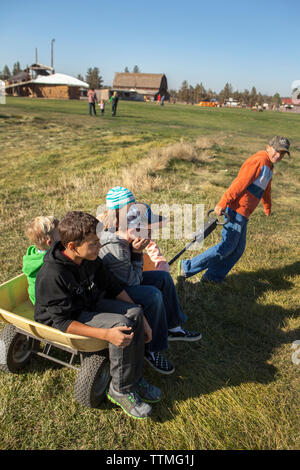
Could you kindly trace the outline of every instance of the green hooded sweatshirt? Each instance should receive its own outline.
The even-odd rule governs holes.
[[[35,304],[35,283],[37,274],[44,262],[44,256],[47,252],[47,250],[42,251],[37,249],[34,244],[28,248],[26,255],[23,256],[23,266],[22,271],[27,276],[28,282],[29,287],[28,288],[29,297],[32,303]]]

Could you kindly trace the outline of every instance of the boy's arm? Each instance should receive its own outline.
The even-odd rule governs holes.
[[[262,202],[264,207],[264,211],[267,217],[268,216],[271,214],[271,180],[270,180],[263,194],[262,198]]]
[[[143,264],[143,256],[137,253],[131,254],[130,248],[126,246],[121,245],[113,245],[115,249],[114,252],[103,252],[103,249],[100,250],[101,257],[104,264],[110,271],[114,273],[114,277],[124,286],[125,285],[131,286],[132,285],[138,285],[141,283]]]
[[[225,210],[228,205],[232,202],[239,198],[249,185],[251,185],[259,175],[261,166],[260,162],[254,159],[255,160],[246,161],[242,166],[236,179],[232,183],[228,189],[224,194],[220,200],[217,205],[218,206]]]
[[[146,251],[150,258],[152,262],[154,262],[155,266],[157,270],[163,270],[169,272],[169,265],[166,260],[164,256],[162,254],[157,244],[152,240],[150,240],[150,241],[146,248]]]
[[[108,328],[97,328],[89,326],[74,320],[71,322],[66,331],[66,333],[84,336],[96,338],[109,342],[113,344],[118,347],[124,348],[129,345],[133,338],[134,334],[131,327],[123,326],[115,327],[107,329]]]

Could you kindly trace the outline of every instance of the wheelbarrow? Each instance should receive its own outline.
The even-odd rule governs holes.
[[[34,308],[28,296],[28,283],[25,274],[22,274],[0,285],[0,320],[8,324],[0,333],[0,371],[11,373],[18,373],[30,360],[34,354],[64,366],[77,370],[77,375],[74,386],[74,398],[85,407],[98,408],[105,397],[107,387],[110,380],[110,372],[108,354],[108,343],[99,339],[65,333],[53,328],[34,321]],[[69,361],[59,359],[52,354],[57,349],[69,353]],[[75,364],[75,358],[79,358],[80,365]]]
[[[208,220],[204,224],[203,228],[195,233],[191,241],[178,253],[167,263],[171,266],[191,245],[197,241],[201,242],[210,234],[215,230],[218,225],[223,226],[229,222],[230,218],[228,214],[224,210],[221,214],[225,216],[225,220],[223,223],[219,222],[218,218],[214,217],[210,217],[210,214],[215,211],[212,209],[208,211],[207,216]],[[155,270],[155,264],[151,260],[148,254],[144,254],[144,271]]]

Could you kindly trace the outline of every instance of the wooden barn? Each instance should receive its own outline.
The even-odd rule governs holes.
[[[113,82],[113,90],[119,93],[120,98],[137,100],[152,99],[157,100],[158,95],[165,96],[165,99],[169,99],[169,94],[167,90],[167,77],[163,74],[134,73],[116,73]]]
[[[88,84],[71,76],[66,75],[64,74],[57,73],[47,76],[39,76],[33,80],[31,85],[34,98],[35,97],[52,98],[61,99],[80,99],[80,88],[89,88]]]
[[[7,80],[5,86],[6,95],[17,96],[22,96],[46,98],[65,99],[80,99],[80,88],[89,88],[88,84],[73,77],[65,74],[55,73],[51,67],[40,65],[42,64],[34,64],[23,72],[21,72]]]

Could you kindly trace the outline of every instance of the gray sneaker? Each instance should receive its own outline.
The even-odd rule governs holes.
[[[127,415],[136,419],[145,419],[151,415],[152,409],[150,405],[142,401],[138,394],[135,392],[121,393],[114,390],[111,382],[109,388],[106,393],[109,400],[113,403],[120,406]]]
[[[160,401],[162,396],[160,389],[150,384],[142,377],[138,383],[136,390],[140,398],[146,402],[154,403]]]

